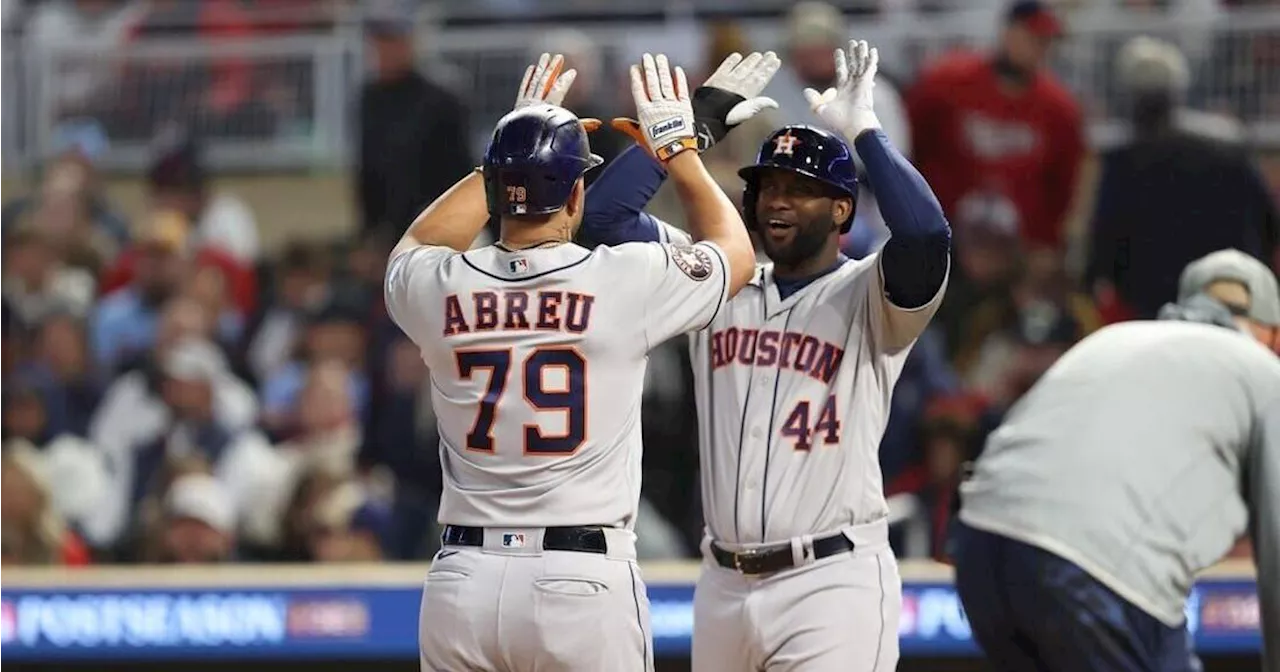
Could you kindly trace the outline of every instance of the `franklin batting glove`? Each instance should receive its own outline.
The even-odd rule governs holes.
[[[676,67],[673,75],[666,56],[661,54],[656,57],[644,53],[641,66],[633,65],[630,70],[633,97],[636,103],[637,119],[615,118],[612,122],[613,127],[635,139],[649,150],[659,161],[666,162],[683,150],[698,148],[693,113],[686,76],[682,68]]]

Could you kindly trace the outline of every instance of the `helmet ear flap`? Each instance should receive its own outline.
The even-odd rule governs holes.
[[[857,191],[855,190],[850,197],[851,205],[849,213],[846,219],[840,226],[840,234],[843,235],[848,233],[851,229],[857,214],[857,208],[858,202]]]
[[[748,231],[753,231],[756,227],[756,217],[757,187],[754,179],[748,179],[743,191],[742,202],[742,219]]]

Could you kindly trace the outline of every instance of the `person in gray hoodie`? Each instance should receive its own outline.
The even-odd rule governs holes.
[[[1164,306],[1159,319],[1115,324],[1099,330],[1068,351],[1011,410],[1003,424],[989,438],[960,494],[961,506],[954,541],[957,589],[979,645],[998,670],[1200,670],[1183,615],[1196,573],[1218,562],[1248,530],[1255,554],[1264,646],[1264,670],[1280,671],[1280,296],[1275,275],[1259,261],[1237,250],[1221,250],[1190,263],[1181,274],[1177,302]]]

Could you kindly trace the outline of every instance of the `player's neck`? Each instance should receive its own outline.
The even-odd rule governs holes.
[[[559,243],[571,242],[573,237],[573,231],[570,220],[564,217],[554,217],[546,222],[534,224],[504,220],[502,223],[499,242],[504,247],[515,250]]]
[[[773,274],[774,278],[787,281],[803,280],[823,274],[836,265],[839,258],[839,250],[836,246],[829,249],[825,249],[819,254],[794,264],[784,264],[774,261]]]

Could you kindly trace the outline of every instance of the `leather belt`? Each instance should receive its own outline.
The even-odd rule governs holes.
[[[792,568],[796,566],[790,544],[768,548],[763,548],[734,552],[720,547],[713,541],[710,545],[711,554],[720,566],[748,575],[766,574]],[[830,536],[814,540],[812,544],[814,559],[817,560],[840,553],[852,551],[856,546],[842,532]]]
[[[543,551],[563,551],[607,554],[607,542],[605,533],[601,527],[578,526],[580,527],[548,527],[543,530]],[[478,547],[484,546],[485,528],[453,525],[447,525],[442,535],[443,545]],[[502,546],[522,547],[524,543],[522,538],[517,542],[514,538],[510,540],[504,538]],[[505,533],[511,535],[519,533]]]

